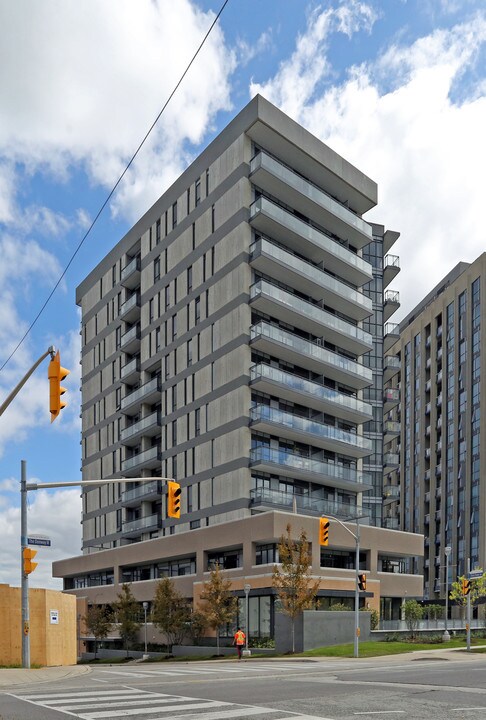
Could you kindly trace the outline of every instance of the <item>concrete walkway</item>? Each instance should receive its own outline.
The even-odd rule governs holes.
[[[52,682],[78,676],[86,673],[91,672],[91,667],[84,665],[72,666],[49,667],[37,669],[26,669],[22,668],[8,669],[0,669],[0,687],[26,686],[39,683]]]

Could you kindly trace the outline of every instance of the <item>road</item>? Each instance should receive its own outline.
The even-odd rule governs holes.
[[[90,673],[56,682],[6,688],[0,696],[0,720],[52,720],[73,717],[89,720],[173,720],[243,720],[248,717],[263,720],[358,720],[362,718],[405,718],[409,720],[462,720],[470,718],[486,720],[486,656],[455,656],[451,653],[446,660],[438,655],[413,658],[394,657],[369,660],[288,660],[274,661],[244,660],[240,662],[204,662],[97,666]]]

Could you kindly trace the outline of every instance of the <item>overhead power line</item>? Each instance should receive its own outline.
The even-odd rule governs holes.
[[[97,221],[111,199],[148,138],[174,95],[178,89],[205,43],[229,1],[225,0],[204,37],[178,81],[158,114],[150,127],[146,133],[102,204],[96,214],[90,225],[74,251],[64,269],[37,314],[16,346],[11,353],[0,367],[0,372],[2,371],[21,346],[33,328],[44,311],[85,241],[91,232]]]

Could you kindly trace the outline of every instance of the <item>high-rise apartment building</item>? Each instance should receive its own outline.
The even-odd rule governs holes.
[[[400,340],[392,349],[400,368],[400,415],[389,419],[391,423],[400,420],[401,432],[390,452],[399,466],[391,467],[384,489],[389,498],[388,517],[404,530],[425,534],[425,553],[416,570],[424,575],[424,597],[429,600],[445,598],[446,588],[460,576],[468,572],[468,559],[472,567],[485,567],[486,555],[485,513],[486,509],[485,476],[485,457],[481,450],[486,428],[480,412],[485,390],[484,335],[481,331],[481,319],[484,315],[484,288],[486,284],[486,253],[472,263],[459,263],[400,324]]]
[[[317,517],[329,514],[344,521],[366,516],[371,524],[381,525],[382,481],[384,316],[399,304],[382,294],[398,268],[397,259],[386,254],[398,235],[361,218],[376,203],[377,189],[374,182],[261,97],[255,97],[192,164],[81,284],[76,295],[82,311],[82,466],[84,479],[127,477],[125,486],[105,485],[83,492],[83,558],[55,565],[70,589],[89,584],[90,567],[106,573],[106,558],[112,558],[105,585],[128,578],[153,580],[166,572],[167,551],[176,570],[169,574],[201,576],[216,560],[227,570],[272,563],[276,559],[275,513],[289,512],[290,522],[318,529]],[[415,537],[402,553],[399,536],[369,528],[362,566],[393,573],[400,563],[402,577],[387,586],[387,594],[399,603],[409,582],[410,595],[421,594],[420,577],[407,577],[411,557],[421,550]],[[165,485],[158,480],[140,484],[130,477],[174,477],[182,486],[182,520],[167,520]],[[314,546],[315,573],[320,567],[353,568],[349,539],[323,553]],[[239,533],[228,546],[216,539],[228,536],[228,523]],[[377,551],[381,541],[392,550],[386,555]],[[251,528],[260,529],[246,549]],[[184,548],[184,557],[173,557],[175,547]],[[375,603],[381,595],[377,578]]]

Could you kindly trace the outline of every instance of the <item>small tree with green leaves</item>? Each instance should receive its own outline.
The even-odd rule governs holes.
[[[95,649],[94,658],[97,658],[98,641],[106,639],[113,625],[113,614],[111,610],[108,606],[94,605],[90,605],[85,616],[81,619],[84,621],[87,631],[94,636],[94,645]]]
[[[151,619],[153,623],[159,630],[165,634],[168,646],[172,647],[175,644],[181,644],[188,631],[191,615],[189,606],[186,600],[181,593],[176,590],[172,580],[166,577],[157,583],[152,606]]]
[[[483,573],[482,577],[470,581],[470,597],[471,607],[475,607],[480,603],[478,602],[486,596],[486,574]],[[462,582],[467,576],[462,576],[452,583],[449,598],[454,601],[457,605],[461,607],[463,615],[467,604],[468,596],[463,595],[462,590]]]
[[[220,630],[222,626],[233,621],[237,612],[237,599],[231,592],[232,583],[230,579],[223,577],[219,564],[216,563],[210,573],[210,579],[204,583],[200,598],[202,601],[198,608],[198,612],[202,615],[206,622],[207,626],[216,631],[217,649],[217,655],[221,654],[219,641],[220,635]]]
[[[292,653],[295,653],[295,620],[303,611],[312,607],[319,587],[319,581],[313,582],[310,577],[311,559],[306,533],[302,528],[298,541],[291,538],[291,527],[289,523],[286,529],[288,534],[282,535],[278,546],[280,566],[275,565],[273,572],[273,584],[278,596],[281,611],[289,617],[291,622]]]
[[[117,601],[115,605],[117,620],[119,624],[119,633],[128,657],[129,646],[135,641],[137,634],[141,626],[141,622],[138,619],[140,609],[140,605],[133,595],[129,584],[122,584],[121,592],[117,596]]]
[[[196,609],[191,613],[190,620],[190,629],[189,631],[192,639],[195,645],[198,645],[201,639],[204,635],[208,627],[208,623],[206,617],[200,610]]]
[[[437,604],[431,604],[424,607],[424,613],[429,620],[437,620],[442,618],[444,614],[444,606]]]
[[[404,606],[405,620],[407,624],[410,634],[411,639],[414,640],[419,623],[419,621],[423,618],[424,610],[423,608],[416,600],[412,599],[406,601]]]

